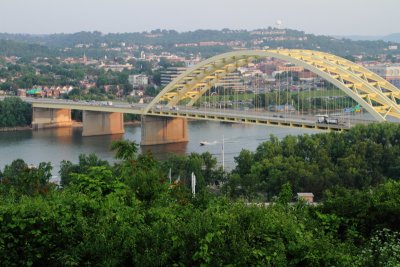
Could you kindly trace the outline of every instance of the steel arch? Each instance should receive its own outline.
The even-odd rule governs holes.
[[[305,68],[331,83],[340,89],[364,108],[378,121],[385,121],[387,116],[392,116],[400,119],[400,108],[397,103],[400,98],[400,90],[381,77],[365,68],[343,58],[331,54],[318,51],[306,50],[242,50],[218,55],[203,61],[189,69],[180,75],[163,89],[145,108],[143,114],[145,114],[161,100],[167,100],[169,106],[175,105],[183,99],[190,99],[188,106],[192,105],[221,78],[241,66],[260,58],[274,58],[286,61]]]

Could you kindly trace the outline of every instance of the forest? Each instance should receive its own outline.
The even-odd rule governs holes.
[[[32,122],[32,109],[31,104],[27,103],[16,97],[8,97],[1,101],[0,102],[0,128],[9,127],[30,126]]]
[[[2,266],[394,266],[400,265],[400,183],[399,179],[400,147],[400,126],[388,123],[354,127],[347,132],[292,136],[280,140],[273,136],[254,151],[243,150],[235,159],[237,167],[231,172],[224,172],[211,154],[171,155],[166,161],[156,161],[151,154],[138,154],[138,144],[127,140],[115,141],[110,148],[114,151],[117,163],[112,164],[93,155],[80,155],[77,162],[62,161],[59,175],[61,179],[60,186],[50,182],[52,165],[45,162],[33,167],[21,159],[16,159],[0,171],[0,262]],[[296,192],[313,192],[318,202],[309,204],[295,197]],[[190,178],[192,171],[197,178],[196,195],[191,194]]]
[[[98,58],[106,56],[110,58],[121,54],[105,49],[102,45],[107,44],[107,47],[119,47],[122,42],[129,45],[148,46],[162,46],[163,50],[175,53],[192,54],[200,53],[207,58],[220,53],[231,51],[232,47],[228,45],[201,47],[175,47],[175,44],[206,42],[212,41],[219,42],[230,42],[241,41],[248,48],[253,48],[251,41],[256,39],[262,40],[261,47],[277,48],[282,46],[291,49],[304,49],[321,50],[341,56],[346,56],[358,54],[369,55],[389,54],[398,53],[400,50],[388,51],[388,45],[395,43],[396,37],[392,43],[380,40],[370,41],[354,41],[344,38],[310,34],[301,31],[290,29],[278,29],[269,27],[265,29],[260,29],[255,31],[222,29],[223,30],[201,30],[182,32],[178,32],[174,30],[165,30],[157,29],[150,32],[116,33],[104,34],[98,31],[88,32],[83,31],[69,34],[56,34],[38,35],[20,34],[0,33],[0,53],[7,56],[11,55],[30,58],[51,56],[55,57],[82,56],[84,51],[89,57]],[[266,35],[258,33],[263,32],[283,32],[278,34]],[[81,44],[91,45],[87,48],[76,48]],[[277,36],[285,37],[284,41],[272,38]]]

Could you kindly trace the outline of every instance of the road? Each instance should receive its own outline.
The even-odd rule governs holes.
[[[300,127],[304,126],[310,128],[333,128],[337,129],[344,128],[346,129],[356,124],[363,123],[363,124],[373,122],[368,118],[362,118],[354,116],[343,115],[335,117],[339,119],[339,125],[329,125],[316,122],[316,115],[302,115],[295,112],[289,113],[262,111],[252,109],[246,110],[238,110],[222,108],[223,109],[205,107],[199,108],[182,106],[172,109],[165,106],[158,105],[150,109],[148,115],[166,116],[173,117],[182,117],[196,119],[243,123],[268,124]],[[126,102],[108,101],[79,101],[60,99],[38,98],[22,97],[21,100],[31,103],[36,107],[49,108],[64,108],[80,110],[85,110],[105,112],[119,112],[143,115],[143,110],[147,104],[140,104],[138,103],[130,104]],[[3,95],[0,99],[4,99]]]

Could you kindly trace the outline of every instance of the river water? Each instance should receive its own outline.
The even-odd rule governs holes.
[[[51,162],[53,167],[53,175],[57,175],[62,160],[69,160],[76,163],[80,154],[94,153],[102,159],[114,162],[114,153],[109,149],[112,141],[126,139],[140,143],[141,130],[140,126],[126,125],[124,135],[82,137],[82,128],[69,128],[47,129],[34,131],[0,132],[0,169],[3,171],[3,167],[19,157],[29,164],[37,165],[41,162]],[[222,161],[222,139],[224,135],[225,169],[231,169],[235,167],[234,158],[243,149],[254,151],[261,142],[268,140],[271,134],[281,138],[287,135],[312,134],[317,131],[295,128],[257,126],[201,121],[193,121],[188,123],[190,142],[183,143],[141,147],[141,150],[151,151],[156,159],[164,160],[172,153],[183,155],[193,152],[202,153],[208,151],[218,159],[220,165]],[[206,141],[210,144],[200,146],[200,141]]]

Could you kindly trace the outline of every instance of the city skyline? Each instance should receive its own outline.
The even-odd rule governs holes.
[[[103,0],[90,0],[82,1],[72,0],[55,4],[52,0],[40,0],[32,2],[28,2],[21,0],[3,0],[0,21],[0,32],[37,34],[68,33],[83,31],[100,31],[104,33],[131,32],[139,32],[157,29],[171,29],[179,31],[187,31],[199,29],[245,29],[249,30],[277,26],[276,21],[282,21],[281,27],[301,30],[308,33],[345,36],[350,35],[381,36],[399,32],[400,17],[396,14],[400,4],[397,0],[370,1],[355,0],[351,1],[337,0],[334,5],[329,1],[301,0],[297,1],[285,0],[281,1],[259,0],[237,1],[219,1],[203,0],[202,2],[173,0],[166,1],[152,0],[140,2],[124,0],[117,0],[112,2]]]

